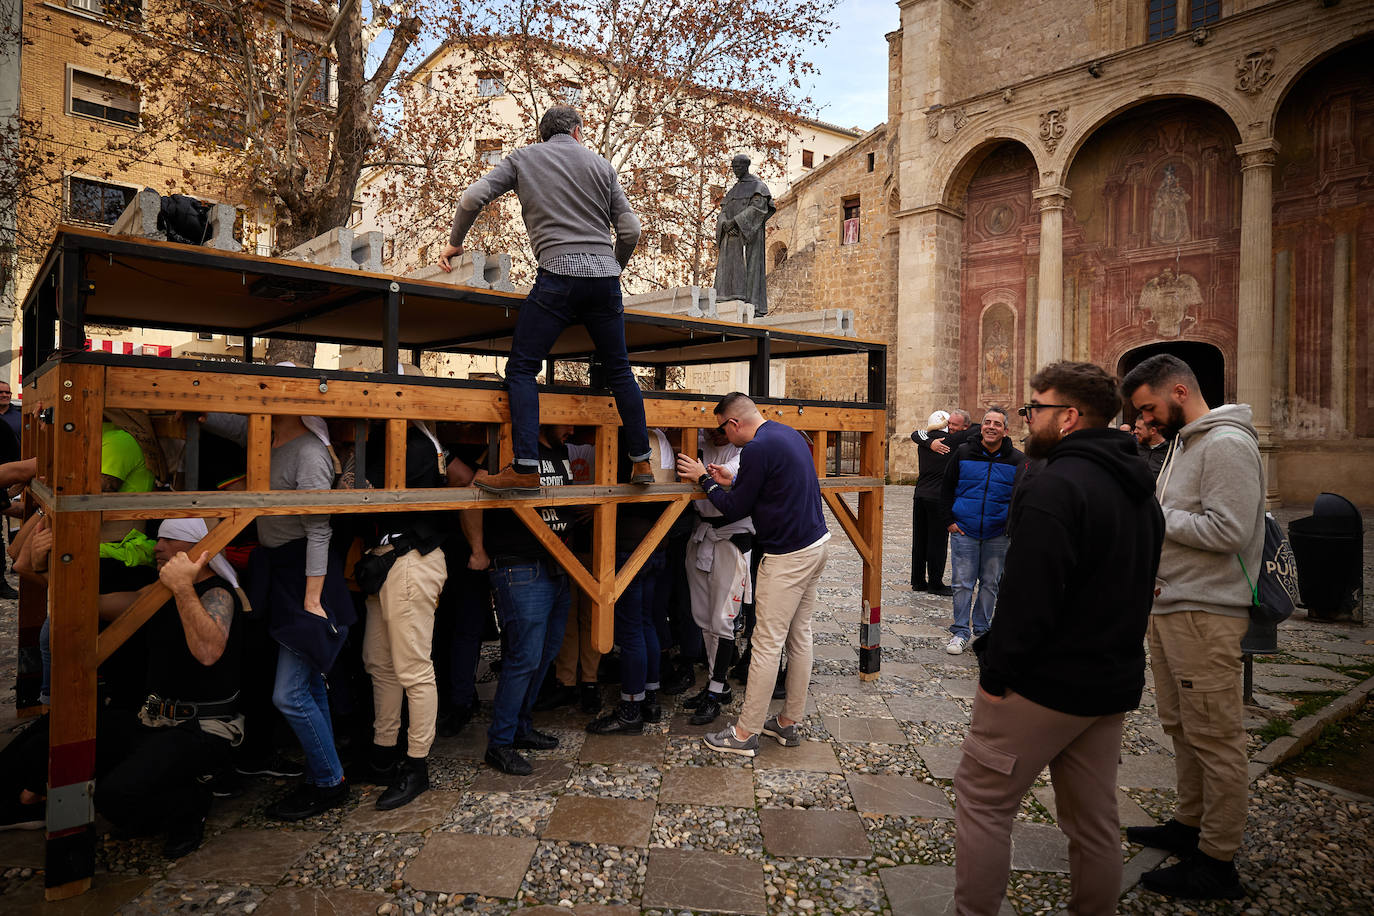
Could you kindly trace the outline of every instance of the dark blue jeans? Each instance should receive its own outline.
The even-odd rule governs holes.
[[[496,611],[503,630],[504,658],[493,703],[492,722],[488,734],[489,746],[510,746],[516,736],[532,729],[531,711],[545,675],[561,647],[571,601],[567,575],[550,559],[507,563],[495,559],[489,574],[494,593]]]
[[[662,548],[653,552],[616,603],[614,617],[615,642],[620,648],[621,700],[643,700],[646,687],[657,690],[660,680],[660,643],[655,610],[662,603],[659,599],[660,586],[666,566],[666,554]],[[617,551],[617,568],[623,566],[631,553]]]
[[[587,330],[617,404],[629,457],[635,462],[651,456],[641,391],[630,369],[625,338],[622,298],[619,277],[568,277],[538,269],[536,283],[519,311],[506,370],[512,422],[514,460],[518,470],[538,472],[538,437],[539,415],[538,390],[535,379],[555,342],[568,324],[579,321]]]

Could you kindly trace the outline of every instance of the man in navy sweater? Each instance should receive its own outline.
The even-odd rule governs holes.
[[[756,619],[748,684],[739,722],[704,738],[708,748],[753,757],[757,753],[759,732],[774,738],[785,747],[801,744],[798,724],[803,715],[812,666],[812,616],[818,580],[824,568],[829,532],[823,516],[819,485],[810,445],[801,433],[781,423],[766,421],[752,400],[737,391],[720,400],[714,415],[730,443],[741,448],[739,472],[733,477],[720,465],[704,465],[694,457],[679,453],[678,472],[685,479],[697,481],[728,522],[752,515],[756,533],[753,546],[762,553],[755,586]],[[765,719],[784,643],[788,654],[786,705],[779,715]]]

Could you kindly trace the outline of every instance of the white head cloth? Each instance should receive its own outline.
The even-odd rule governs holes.
[[[158,537],[188,542],[194,544],[205,538],[209,531],[206,522],[200,518],[173,518],[162,520],[158,533]],[[222,553],[216,553],[209,561],[210,568],[234,588],[238,588],[239,584],[234,570]]]
[[[326,422],[321,417],[314,415],[301,416],[302,423],[328,448],[332,447],[331,441]],[[297,367],[292,361],[280,361],[276,366]]]
[[[422,432],[433,444],[437,453],[443,454],[443,449],[438,439],[432,421],[411,420],[410,423]],[[404,376],[415,376],[424,377],[425,373],[418,366],[402,361],[398,361],[396,374]]]
[[[947,426],[950,414],[943,410],[936,410],[929,416],[927,430],[941,429]]]

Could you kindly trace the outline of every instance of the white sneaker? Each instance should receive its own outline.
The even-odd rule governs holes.
[[[966,637],[956,635],[951,638],[946,648],[946,652],[951,655],[961,655],[965,650],[970,640]]]

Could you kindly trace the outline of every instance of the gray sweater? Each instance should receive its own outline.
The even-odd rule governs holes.
[[[1182,428],[1157,479],[1156,494],[1164,513],[1165,531],[1152,614],[1197,610],[1235,617],[1247,617],[1253,598],[1237,555],[1243,557],[1251,580],[1259,570],[1264,539],[1264,480],[1257,438],[1249,405],[1222,405]]]
[[[640,223],[631,209],[612,165],[567,134],[558,134],[543,142],[516,149],[462,194],[453,222],[449,243],[460,247],[482,207],[508,191],[516,190],[523,218],[537,260],[541,264],[554,255],[584,253],[613,256],[623,268],[634,251],[640,235]],[[610,228],[614,227],[615,245],[611,245]]]
[[[315,434],[307,432],[271,450],[270,487],[274,490],[327,490],[332,488],[334,476],[332,460],[327,449]],[[257,519],[258,541],[265,547],[277,547],[301,538],[307,538],[305,576],[326,576],[331,532],[329,517],[322,515],[302,515],[298,516],[262,516]],[[209,431],[247,446],[247,418],[240,415],[211,413],[207,415],[204,424]]]

